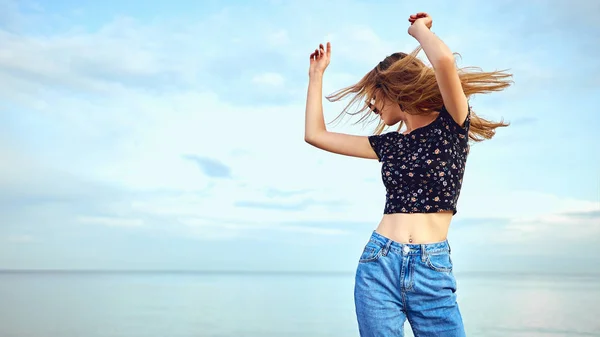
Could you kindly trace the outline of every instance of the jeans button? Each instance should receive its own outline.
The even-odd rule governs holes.
[[[409,253],[410,249],[410,248],[409,246],[405,246],[404,245],[403,250],[405,254]]]

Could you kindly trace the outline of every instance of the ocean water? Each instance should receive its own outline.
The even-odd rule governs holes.
[[[0,336],[5,337],[227,337],[263,337],[276,336],[329,337],[358,336],[353,300],[353,274],[263,273],[137,272],[6,272],[0,272]],[[541,336],[600,336],[600,281],[598,276],[586,275],[484,274],[457,274],[459,299],[468,336],[536,337]],[[405,328],[407,336],[412,336],[408,323]]]

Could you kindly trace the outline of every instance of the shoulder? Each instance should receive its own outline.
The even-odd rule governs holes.
[[[380,134],[379,134],[367,136],[372,146],[383,146],[387,144],[388,142],[392,142],[397,139],[397,138],[400,134],[400,133],[396,131],[393,131]]]
[[[399,136],[399,132],[394,131],[368,136],[369,142],[371,146],[377,155],[380,162],[383,157],[387,152],[387,151],[392,145],[396,143]]]
[[[462,134],[466,134],[469,132],[470,124],[471,112],[471,108],[472,107],[468,106],[468,111],[465,119],[461,121],[461,123],[457,122],[451,114],[450,114],[444,105],[440,110],[440,118],[445,127],[450,131]]]

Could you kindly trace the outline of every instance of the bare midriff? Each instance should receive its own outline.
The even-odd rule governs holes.
[[[440,242],[447,239],[450,224],[453,216],[452,211],[444,211],[435,213],[414,213],[410,214],[404,213],[385,214],[377,227],[376,232],[394,241],[402,243],[421,244]]]

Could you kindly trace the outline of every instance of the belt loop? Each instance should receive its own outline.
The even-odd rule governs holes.
[[[388,239],[384,248],[383,249],[382,255],[384,256],[388,256],[387,255],[390,249],[391,243],[392,245],[392,240],[390,239]]]
[[[421,244],[420,247],[421,245],[421,257],[423,263],[424,261],[425,263],[427,254],[425,244]]]

